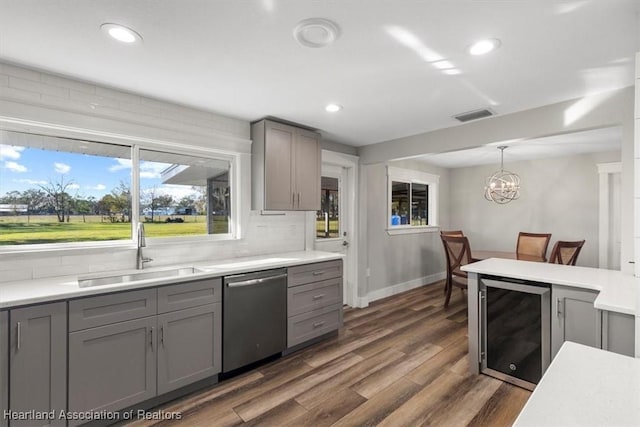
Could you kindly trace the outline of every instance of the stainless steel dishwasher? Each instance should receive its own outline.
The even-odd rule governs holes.
[[[275,269],[266,271],[223,277],[223,345],[222,372],[227,373],[236,369],[284,351],[286,346],[287,308],[287,269]]]

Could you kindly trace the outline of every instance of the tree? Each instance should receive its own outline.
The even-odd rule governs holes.
[[[174,202],[172,195],[162,194],[157,186],[152,187],[147,189],[143,193],[143,206],[147,208],[150,212],[151,218],[151,222],[153,222],[155,213],[159,208],[165,207],[169,207],[173,206]]]
[[[50,181],[44,185],[38,185],[46,195],[45,199],[47,204],[53,208],[57,216],[58,222],[63,223],[65,220],[65,215],[68,215],[69,209],[71,204],[72,198],[67,192],[67,190],[73,183],[73,181],[65,181],[62,174],[59,182]]]
[[[125,222],[125,216],[126,218],[126,222],[131,222],[131,192],[130,188],[128,184],[122,181],[121,180],[119,186],[112,190],[112,194],[115,200],[115,207],[122,216],[122,222]]]
[[[25,190],[22,194],[22,199],[23,203],[27,205],[27,222],[30,223],[30,217],[31,213],[40,210],[43,206],[46,200],[46,195],[43,191],[33,188]]]
[[[92,198],[87,199],[77,198],[74,203],[75,209],[77,213],[82,215],[83,219],[83,222],[86,222],[86,215],[91,213],[93,209],[93,203]]]

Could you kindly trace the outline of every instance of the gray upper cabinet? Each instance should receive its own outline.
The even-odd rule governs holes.
[[[56,416],[67,407],[67,351],[67,302],[60,302],[10,310],[10,371],[9,406],[12,411],[21,412],[35,411],[41,413],[55,411]],[[26,421],[13,420],[10,422],[11,426],[58,425],[65,425],[64,419],[57,418],[47,421],[24,420]]]
[[[159,339],[158,356],[158,394],[162,394],[212,376],[220,372],[221,368],[221,333],[222,311],[221,303],[216,303],[163,314],[158,316]]]
[[[252,204],[254,209],[277,210],[318,210],[320,206],[320,186],[321,164],[320,136],[315,132],[267,120],[263,120],[252,125]]]
[[[552,286],[552,358],[556,355],[564,341],[569,341],[601,349],[601,314],[593,305],[598,293],[594,291],[555,285]]]
[[[8,311],[1,311],[0,314],[0,414],[4,414],[8,407],[8,357],[9,353],[8,346],[9,342],[8,335],[9,328],[8,323]],[[8,425],[7,421],[7,417],[0,416],[0,427],[4,427]]]

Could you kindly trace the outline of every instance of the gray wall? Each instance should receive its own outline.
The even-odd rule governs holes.
[[[386,230],[387,218],[387,189],[386,163],[361,166],[361,179],[364,184],[360,189],[365,191],[365,207],[360,211],[366,226],[364,232],[367,240],[365,245],[361,246],[366,261],[362,269],[365,273],[366,292],[359,292],[360,296],[380,297],[380,289],[395,286],[405,286],[417,283],[425,284],[423,278],[442,273],[445,269],[444,256],[438,230],[432,232],[398,235],[389,235]],[[392,166],[432,173],[440,176],[439,186],[440,200],[438,215],[441,220],[447,222],[449,217],[449,170],[413,161],[388,162]],[[370,269],[370,277],[366,277],[366,267]]]
[[[598,267],[599,178],[596,163],[617,162],[621,160],[620,151],[615,151],[508,163],[508,169],[520,175],[522,182],[521,198],[505,205],[500,205],[486,201],[483,196],[485,178],[495,171],[496,165],[450,169],[450,220],[452,229],[462,229],[469,238],[472,248],[503,251],[515,251],[518,231],[552,233],[548,256],[556,240],[587,240],[578,260],[578,265]]]

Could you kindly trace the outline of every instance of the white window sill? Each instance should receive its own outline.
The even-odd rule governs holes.
[[[388,235],[397,235],[410,234],[425,233],[429,233],[436,232],[440,230],[440,226],[399,226],[395,227],[386,229]]]

